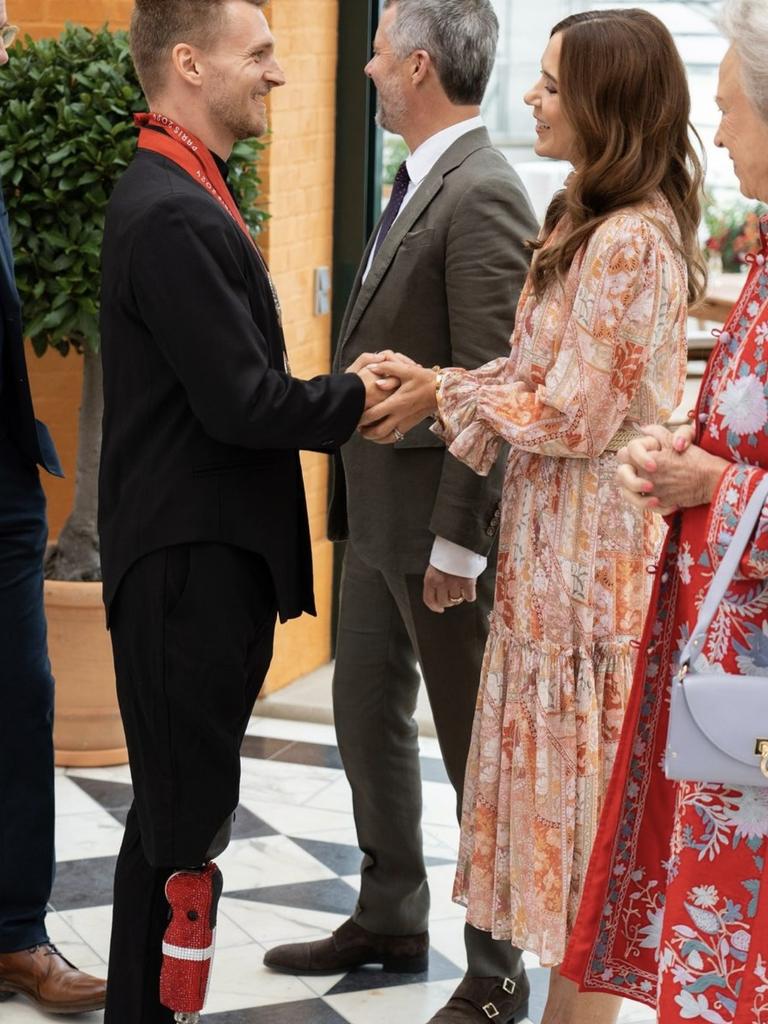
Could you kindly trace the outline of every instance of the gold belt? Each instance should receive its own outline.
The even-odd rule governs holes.
[[[615,453],[634,439],[643,435],[634,428],[628,427],[626,428],[620,428],[613,436],[604,448],[604,452],[610,452]]]

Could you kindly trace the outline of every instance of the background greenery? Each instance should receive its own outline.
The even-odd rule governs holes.
[[[25,40],[11,48],[9,63],[0,74],[0,175],[9,212],[19,291],[23,300],[26,332],[39,356],[51,345],[65,355],[71,348],[98,351],[99,256],[106,204],[116,181],[134,154],[137,134],[131,115],[147,109],[131,60],[126,32],[92,31],[80,26],[68,26],[59,39]],[[231,162],[230,183],[250,228],[257,230],[266,215],[257,206],[259,179],[256,164],[262,144],[254,141],[238,144]]]
[[[101,577],[97,524],[97,479],[100,454],[103,401],[99,347],[100,252],[107,201],[117,181],[135,153],[137,134],[132,115],[147,108],[130,58],[127,33],[68,26],[59,39],[25,40],[12,47],[9,62],[0,75],[0,174],[9,215],[18,286],[23,305],[25,330],[38,356],[55,347],[64,356],[74,350],[83,356],[83,382],[79,413],[76,479],[73,509],[56,543],[46,557],[46,575],[61,580],[96,580]],[[256,206],[260,185],[256,163],[263,144],[253,141],[238,145],[230,161],[230,186],[249,226],[257,231],[266,215]]]

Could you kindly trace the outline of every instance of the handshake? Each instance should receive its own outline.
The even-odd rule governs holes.
[[[405,433],[427,416],[436,412],[437,371],[422,367],[407,356],[388,350],[375,353],[364,353],[347,368],[347,373],[356,373],[364,383],[366,391],[365,411],[357,428],[366,439],[382,444],[391,444],[402,439]]]

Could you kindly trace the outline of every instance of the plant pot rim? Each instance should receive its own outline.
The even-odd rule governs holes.
[[[46,604],[59,604],[69,606],[79,606],[91,608],[102,605],[102,583],[98,581],[66,581],[46,579],[43,584]]]

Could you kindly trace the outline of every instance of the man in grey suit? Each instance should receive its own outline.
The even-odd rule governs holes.
[[[337,972],[365,964],[381,964],[385,971],[419,972],[427,968],[429,895],[420,828],[422,798],[415,707],[422,668],[446,769],[460,799],[493,592],[495,543],[503,464],[482,479],[452,457],[424,422],[389,446],[372,445],[356,434],[345,446],[338,462],[330,515],[331,539],[347,539],[334,678],[334,709],[339,746],[352,790],[359,843],[364,855],[359,902],[353,917],[326,940],[278,947],[265,956],[267,966],[300,974]],[[518,296],[529,265],[524,242],[537,234],[537,225],[519,178],[491,143],[479,109],[494,61],[499,27],[490,0],[386,0],[367,72],[377,86],[379,125],[403,136],[411,154],[397,173],[390,202],[365,251],[342,327],[335,369],[374,361],[369,354],[391,346],[425,365],[456,365],[472,368],[507,354]],[[526,1013],[528,992],[519,949],[466,925],[468,973],[446,1007],[433,1016],[434,1024],[520,1020]]]

